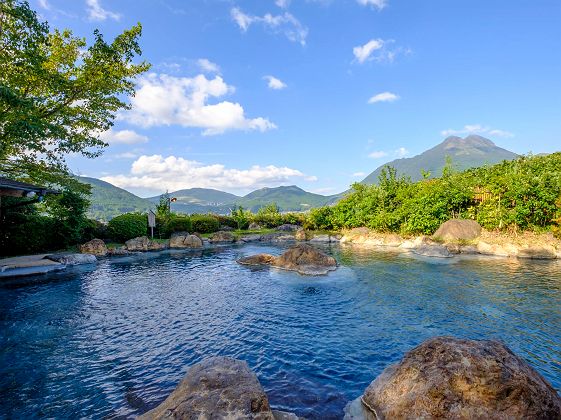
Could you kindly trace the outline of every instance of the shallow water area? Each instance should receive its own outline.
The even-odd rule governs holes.
[[[76,268],[67,271],[0,282],[0,393],[2,400],[0,418],[92,417],[125,418],[140,414],[160,403],[175,387],[190,365],[212,355],[226,355],[246,360],[264,386],[272,406],[310,418],[342,418],[344,405],[358,396],[382,370],[420,342],[435,335],[500,339],[547,378],[559,392],[561,388],[561,262],[486,258],[432,259],[336,245],[322,247],[339,261],[340,267],[326,276],[312,277],[266,267],[240,266],[235,261],[240,257],[260,253],[280,254],[284,245],[251,244],[239,246],[222,246],[202,251],[173,251],[102,260],[95,266]]]

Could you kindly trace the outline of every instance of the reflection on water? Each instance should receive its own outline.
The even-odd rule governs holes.
[[[561,268],[559,262],[523,261],[503,259],[425,260],[405,255],[336,247],[325,248],[341,262],[341,268],[325,277],[304,277],[295,273],[266,268],[239,266],[234,260],[258,252],[281,253],[280,246],[248,245],[192,253],[179,251],[100,261],[96,269],[78,269],[65,273],[2,283],[0,290],[0,393],[3,397],[0,418],[61,417],[126,417],[144,412],[162,401],[182,378],[188,366],[210,355],[227,355],[244,359],[257,372],[273,406],[313,418],[339,418],[346,403],[360,395],[369,382],[387,366],[400,359],[407,350],[432,336],[447,334],[463,337],[500,339],[539,370],[559,391],[561,387]]]

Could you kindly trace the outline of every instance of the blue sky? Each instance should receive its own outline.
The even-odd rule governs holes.
[[[132,110],[122,114],[111,131],[100,134],[110,145],[100,159],[68,158],[69,165],[76,173],[104,179],[143,196],[190,187],[212,187],[241,195],[259,187],[296,184],[309,191],[330,195],[344,190],[383,163],[404,156],[413,156],[435,145],[451,134],[481,133],[500,146],[518,153],[554,152],[561,149],[561,2],[557,0],[532,1],[446,0],[253,0],[31,0],[31,4],[52,27],[71,28],[76,34],[92,39],[92,31],[98,27],[108,40],[137,22],[143,23],[142,56],[154,66],[140,81]]]

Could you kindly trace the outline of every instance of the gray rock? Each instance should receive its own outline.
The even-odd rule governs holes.
[[[225,225],[221,225],[220,228],[221,231],[233,231],[236,230],[232,227]]]
[[[209,242],[214,243],[230,243],[235,242],[236,238],[234,234],[230,232],[220,231],[213,234],[209,237]]]
[[[157,251],[167,249],[169,246],[169,241],[162,243],[150,240],[147,236],[143,236],[141,237],[137,237],[129,240],[125,242],[125,246],[128,251]]]
[[[86,254],[90,254],[98,256],[105,256],[108,254],[108,250],[103,240],[99,239],[93,239],[79,246],[80,252]]]
[[[197,235],[191,235],[186,232],[178,232],[171,235],[170,240],[170,245],[169,243],[170,248],[200,248],[204,245],[202,241]]]
[[[248,229],[251,230],[261,230],[262,228],[262,226],[254,222],[252,222],[251,224],[250,222]]]
[[[482,228],[476,221],[467,219],[452,219],[443,223],[433,235],[433,239],[436,239],[446,241],[469,241],[478,238],[481,234]]]
[[[250,419],[270,420],[274,419],[267,397],[255,374],[250,370],[246,362],[226,357],[211,357],[190,367],[183,380],[164,402],[154,409],[139,417],[143,420],[160,419]]]
[[[264,264],[287,270],[296,271],[301,274],[310,275],[324,275],[337,268],[337,264],[336,260],[311,246],[306,244],[299,244],[290,248],[280,256],[276,257],[268,254],[259,254],[252,256],[241,258],[237,262],[243,265],[262,265]]]
[[[427,257],[442,258],[449,258],[453,256],[446,246],[438,244],[422,243],[411,250],[415,254]]]
[[[446,419],[561,419],[561,398],[548,382],[522,359],[514,354],[502,343],[495,341],[478,341],[444,337],[436,337],[426,341],[406,354],[400,362],[384,370],[368,387],[362,397],[362,403],[382,419]]]
[[[108,249],[108,255],[115,256],[121,256],[128,255],[132,254],[132,252],[127,250],[125,247],[120,247],[118,248],[114,248]]]
[[[314,243],[326,243],[339,242],[340,240],[340,236],[334,236],[326,234],[317,234],[319,235],[315,235],[308,241]]]
[[[248,235],[242,236],[239,240],[242,242],[254,242],[261,241],[262,237],[262,235],[256,234],[250,234]]]
[[[95,255],[87,254],[51,254],[53,255],[48,255],[43,258],[48,259],[57,262],[61,264],[68,265],[72,265],[89,264],[97,262],[97,259]]]
[[[286,232],[295,232],[300,229],[300,226],[292,224],[284,224],[277,227],[276,228],[277,231]]]

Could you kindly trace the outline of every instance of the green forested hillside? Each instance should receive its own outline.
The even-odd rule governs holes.
[[[329,204],[330,197],[325,196],[304,191],[304,190],[294,185],[292,186],[284,186],[273,188],[263,188],[252,192],[237,200],[237,204],[252,211],[256,211],[260,208],[272,203],[276,203],[281,211],[303,211]]]
[[[440,177],[448,157],[451,161],[455,170],[462,170],[487,165],[491,165],[502,161],[516,159],[518,155],[505,149],[496,146],[491,140],[475,135],[470,135],[463,139],[455,136],[449,137],[436,146],[414,157],[398,159],[390,162],[379,167],[364,179],[361,183],[368,184],[376,183],[383,167],[387,165],[396,169],[398,175],[409,176],[413,182],[423,178],[423,171],[433,177]]]
[[[109,183],[95,178],[85,177],[78,177],[78,181],[92,185],[90,199],[91,205],[88,211],[88,216],[95,219],[107,221],[118,215],[128,212],[146,212],[155,206],[149,200],[141,198],[125,190],[115,186]]]

